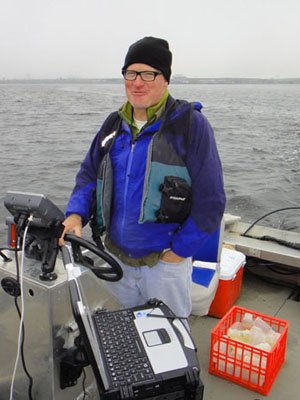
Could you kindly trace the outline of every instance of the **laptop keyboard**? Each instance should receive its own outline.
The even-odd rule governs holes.
[[[134,321],[134,317],[131,311],[127,310],[122,310],[113,312],[100,311],[94,314],[94,317],[100,340],[103,348],[113,384],[116,389],[121,385],[127,385],[145,381],[155,378],[149,361],[135,326]]]

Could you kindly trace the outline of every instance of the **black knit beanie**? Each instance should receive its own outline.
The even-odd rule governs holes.
[[[163,39],[152,37],[144,37],[144,38],[134,43],[129,47],[122,70],[123,71],[127,69],[127,67],[135,63],[140,63],[149,65],[161,71],[168,82],[170,81],[171,72],[172,54],[169,49],[169,45],[167,41]]]

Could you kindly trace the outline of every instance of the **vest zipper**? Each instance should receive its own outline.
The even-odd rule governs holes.
[[[103,177],[102,182],[102,188],[101,193],[102,191],[101,198],[101,210],[103,226],[104,227],[108,230],[108,226],[106,225],[105,216],[105,210],[104,199],[104,195],[103,195],[105,190],[106,180],[107,162],[108,153],[103,159],[102,164],[102,169],[103,167],[102,174]]]
[[[129,158],[126,170],[126,174],[125,187],[123,199],[124,199],[124,209],[121,224],[121,242],[123,245],[124,234],[124,230],[126,217],[127,201],[126,202],[127,197],[129,181],[130,177],[130,173],[132,165],[133,155],[136,142],[135,140],[131,145],[131,149],[130,151]]]

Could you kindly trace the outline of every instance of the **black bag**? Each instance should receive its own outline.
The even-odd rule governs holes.
[[[160,188],[162,195],[160,208],[157,213],[157,218],[156,222],[163,223],[183,223],[186,219],[190,213],[191,209],[191,197],[192,191],[186,180],[178,177],[170,176],[166,176],[163,183]]]

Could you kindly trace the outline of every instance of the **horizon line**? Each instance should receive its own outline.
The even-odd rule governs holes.
[[[254,80],[273,81],[294,80],[300,80],[300,77],[290,77],[278,78],[244,77],[200,77],[190,77],[182,75],[173,75],[170,82],[174,81],[178,81],[201,80],[211,80],[209,81],[218,80]],[[46,81],[53,80],[57,81],[68,80],[87,80],[85,81],[91,80],[96,81],[94,80],[103,81],[119,81],[123,82],[123,78],[119,77],[115,78],[98,78],[92,77],[94,78],[78,77],[68,77],[44,78],[46,77],[40,78],[23,77],[13,78],[9,78],[3,77],[0,82],[13,81]]]

